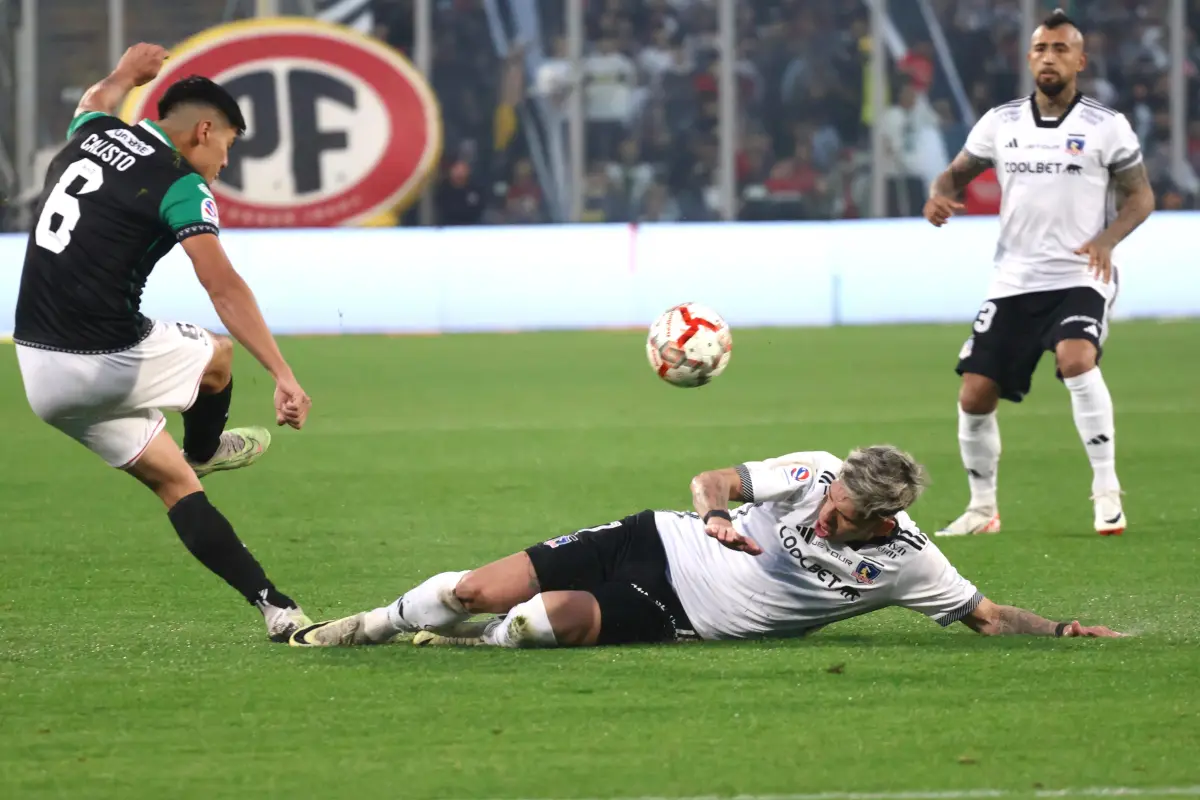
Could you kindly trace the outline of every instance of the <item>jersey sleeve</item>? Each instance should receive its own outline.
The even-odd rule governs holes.
[[[191,173],[178,178],[169,188],[163,197],[159,210],[161,219],[171,228],[179,242],[193,236],[203,234],[219,235],[219,215],[216,202],[209,188],[201,176],[195,173]]]
[[[893,590],[893,600],[896,605],[925,614],[944,627],[962,619],[972,612],[983,601],[983,596],[972,582],[961,576],[956,569],[936,546],[921,534],[909,534],[922,536],[926,543],[902,569]]]
[[[1122,114],[1117,114],[1110,125],[1109,145],[1103,154],[1105,165],[1111,175],[1124,171],[1141,163],[1143,159],[1139,141],[1126,117]]]
[[[827,487],[834,479],[838,461],[832,454],[820,452],[798,452],[760,461],[745,462],[735,467],[742,484],[742,499],[746,502],[798,502],[817,486]]]
[[[68,128],[66,138],[69,140],[84,125],[94,120],[110,116],[104,112],[90,111],[77,115],[71,122]]]
[[[963,148],[965,152],[976,158],[989,163],[994,163],[996,130],[998,123],[998,117],[993,110],[988,110],[973,127],[968,136]]]

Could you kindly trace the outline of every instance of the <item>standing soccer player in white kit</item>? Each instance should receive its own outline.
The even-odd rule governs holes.
[[[1121,534],[1127,525],[1116,470],[1113,402],[1098,365],[1119,285],[1111,252],[1153,212],[1154,202],[1138,141],[1125,116],[1079,93],[1076,79],[1087,63],[1081,31],[1061,10],[1054,11],[1033,34],[1027,62],[1037,81],[1034,95],[990,109],[974,127],[962,151],[934,183],[923,214],[938,228],[961,206],[955,199],[970,181],[994,165],[1002,190],[1001,231],[996,251],[994,279],[959,357],[957,371],[963,378],[959,399],[959,442],[972,496],[965,512],[937,535],[963,535],[998,532],[997,473],[1001,450],[996,411],[1000,398],[1019,403],[1030,390],[1032,376],[1044,351],[1055,353],[1058,375],[1069,390],[1075,422],[1093,469],[1094,529],[1103,536]]]

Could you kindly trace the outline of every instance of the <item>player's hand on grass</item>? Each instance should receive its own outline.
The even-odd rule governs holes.
[[[1094,276],[1107,284],[1111,279],[1112,269],[1112,253],[1114,248],[1098,237],[1084,245],[1074,252],[1078,255],[1087,255],[1089,259],[1089,268]]]
[[[965,206],[951,198],[940,195],[928,198],[924,208],[924,217],[932,224],[937,227],[941,227],[958,211],[964,210]]]
[[[762,554],[762,548],[751,538],[740,534],[729,521],[719,517],[712,517],[706,525],[706,533],[711,537],[716,539],[727,548],[756,556]]]
[[[1121,638],[1127,635],[1119,632],[1114,631],[1107,627],[1103,626],[1084,626],[1077,620],[1071,622],[1064,630],[1062,634],[1063,638],[1074,638],[1078,637],[1093,638]]]
[[[301,428],[304,424],[311,406],[311,399],[292,376],[278,378],[274,397],[277,425],[281,426],[286,424],[297,430]]]
[[[139,43],[128,48],[118,63],[115,71],[129,78],[135,86],[141,86],[153,80],[159,73],[169,54],[167,50],[159,45],[144,43]]]

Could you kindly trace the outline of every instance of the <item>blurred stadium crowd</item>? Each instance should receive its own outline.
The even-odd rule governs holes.
[[[704,221],[717,219],[717,14],[714,0],[587,0],[585,82],[588,154],[585,218],[592,221]],[[738,123],[737,178],[741,219],[849,219],[868,214],[871,163],[868,56],[872,44],[864,5],[833,0],[756,0],[737,4]],[[529,93],[563,89],[565,64],[552,58],[533,76],[522,76],[518,58],[498,71],[485,15],[472,13],[479,0],[445,0],[437,5],[434,80],[446,123],[445,176],[438,193],[438,219],[443,224],[544,222],[548,217],[521,132],[512,130],[510,108]],[[1142,142],[1161,207],[1195,209],[1200,191],[1200,46],[1196,38],[1200,0],[1190,0],[1186,73],[1189,98],[1188,166],[1172,171],[1169,154],[1166,0],[1078,0],[1070,10],[1087,32],[1090,61],[1083,90],[1126,114]],[[907,56],[891,65],[882,120],[889,216],[919,215],[927,183],[962,146],[968,131],[916,0],[889,3],[889,14],[908,46]],[[974,116],[1018,96],[1028,32],[1019,30],[1018,0],[931,0]],[[411,0],[376,0],[376,34],[405,51],[412,49]],[[563,2],[539,0],[547,55],[565,55]]]

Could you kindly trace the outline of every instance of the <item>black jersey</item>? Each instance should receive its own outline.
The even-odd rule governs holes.
[[[176,243],[194,235],[219,233],[218,206],[204,180],[154,123],[146,119],[134,127],[106,114],[91,111],[76,118],[69,128],[67,145],[51,162],[36,213],[36,225],[29,237],[15,316],[14,340],[21,344],[48,349],[87,353],[120,351],[139,343],[151,327],[139,310],[143,288],[154,266]]]

